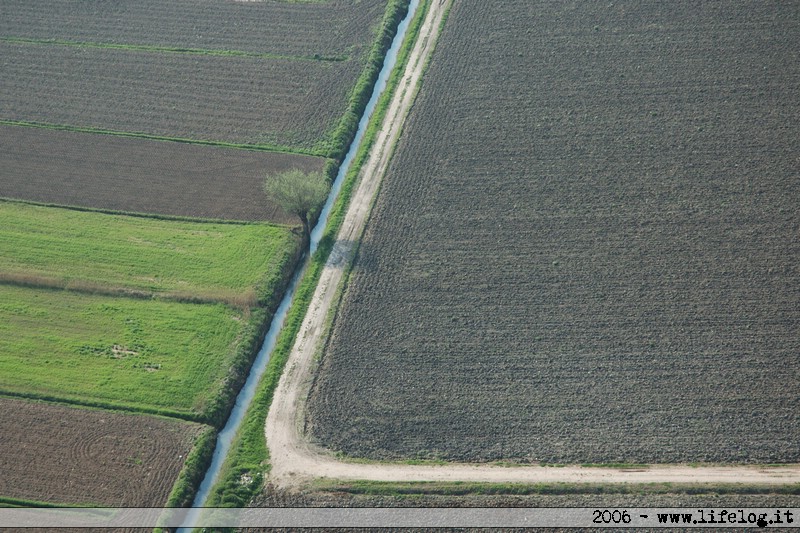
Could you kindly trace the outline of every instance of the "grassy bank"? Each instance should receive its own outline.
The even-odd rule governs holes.
[[[333,132],[325,136],[327,140],[322,142],[314,151],[327,153],[329,157],[342,161],[357,132],[359,122],[370,99],[376,82],[382,69],[386,55],[396,34],[398,25],[405,17],[408,11],[410,0],[391,0],[388,5],[379,31],[368,57],[367,62],[352,91],[348,104],[347,109]]]
[[[201,434],[197,439],[192,450],[187,457],[183,468],[164,507],[185,507],[190,505],[203,479],[212,459],[217,436],[217,431],[213,428],[208,428],[208,430]]]
[[[361,168],[365,162],[385,115],[393,93],[397,87],[431,0],[423,0],[420,5],[410,25],[405,41],[398,54],[397,64],[377,105],[360,147],[344,180],[340,194],[332,210],[326,231],[315,254],[311,259],[295,294],[293,302],[257,392],[233,444],[220,476],[220,480],[211,492],[207,506],[244,506],[260,491],[268,468],[269,453],[266,446],[264,426],[268,410],[285,364],[314,292],[318,280],[343,220]]]

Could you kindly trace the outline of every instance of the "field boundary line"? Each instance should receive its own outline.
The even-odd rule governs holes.
[[[109,43],[86,41],[76,41],[56,39],[43,39],[12,37],[0,37],[0,42],[15,44],[44,45],[63,46],[134,51],[157,53],[170,53],[192,55],[243,57],[261,59],[268,59],[292,61],[331,62],[344,62],[353,58],[347,56],[325,56],[318,54],[307,56],[301,56],[263,52],[251,52],[240,50],[210,49],[177,47],[135,44]]]
[[[265,434],[271,462],[270,481],[275,488],[296,488],[318,478],[346,480],[474,482],[507,483],[670,483],[726,483],[775,486],[800,483],[800,465],[792,464],[775,466],[755,465],[731,466],[655,465],[630,467],[614,466],[603,468],[575,465],[562,466],[469,464],[421,465],[380,462],[349,462],[336,458],[332,452],[308,442],[302,434],[303,406],[313,379],[314,357],[325,338],[325,323],[361,237],[376,194],[389,163],[403,125],[415,98],[420,79],[440,33],[442,21],[453,0],[439,0],[432,3],[410,57],[403,77],[391,101],[385,120],[361,174],[361,178],[322,274],[275,392],[265,427]]]
[[[328,158],[327,154],[320,151],[308,150],[277,145],[236,143],[221,141],[164,136],[142,132],[130,132],[64,124],[57,124],[31,121],[4,119],[0,118],[0,126],[28,127],[70,132],[95,134],[144,139],[148,140],[189,144],[255,151],[259,151]]]

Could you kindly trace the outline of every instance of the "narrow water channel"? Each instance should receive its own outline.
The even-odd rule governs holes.
[[[413,17],[419,4],[419,0],[411,0],[408,13],[398,27],[397,33],[388,52],[371,97],[360,120],[355,137],[342,163],[327,200],[320,214],[319,221],[311,232],[310,250],[305,259],[297,269],[282,301],[277,309],[265,338],[244,385],[237,397],[235,405],[227,422],[218,436],[212,461],[192,505],[195,508],[203,507],[213,486],[217,480],[222,465],[229,452],[233,438],[238,430],[246,412],[251,403],[260,380],[263,375],[290,306],[298,282],[306,268],[310,255],[314,253],[325,230],[329,214],[341,188],[343,179],[362,140],[367,124],[379,97],[385,89],[388,78],[396,63],[398,50],[406,33],[410,21]],[[194,524],[197,517],[197,513],[190,513],[185,523],[190,527]],[[186,527],[178,531],[187,531]]]

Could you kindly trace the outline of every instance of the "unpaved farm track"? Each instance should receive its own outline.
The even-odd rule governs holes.
[[[800,482],[800,467],[793,465],[774,467],[742,466],[710,466],[666,465],[638,468],[545,467],[537,466],[507,467],[475,464],[421,465],[348,463],[337,460],[332,454],[307,442],[301,434],[302,406],[312,380],[311,372],[315,350],[323,340],[325,318],[334,302],[347,262],[352,259],[353,245],[362,234],[372,201],[387,167],[395,144],[412,104],[425,63],[434,48],[443,16],[452,0],[432,2],[400,85],[392,101],[383,126],[362,175],[330,257],[324,269],[299,335],[275,394],[266,425],[266,435],[271,464],[270,481],[278,488],[289,488],[314,478],[360,479],[386,481],[456,481],[517,482],[651,483],[656,482],[707,483],[787,484]]]

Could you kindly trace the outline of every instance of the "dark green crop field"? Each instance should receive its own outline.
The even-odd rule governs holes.
[[[328,2],[207,2],[188,0],[166,3],[149,0],[104,3],[48,0],[41,2],[7,2],[0,6],[0,95],[0,197],[117,210],[230,219],[286,221],[259,188],[266,174],[294,167],[311,170],[344,158],[396,27],[405,12],[409,0],[339,0]],[[263,153],[238,151],[234,148],[249,148]]]
[[[364,58],[338,62],[309,61],[228,55],[203,55],[129,49],[7,42],[0,41],[2,61],[0,119],[86,127],[122,132],[136,132],[185,139],[286,147],[311,152],[338,123],[347,106],[349,95],[364,64]]]
[[[502,460],[537,463],[800,462],[800,167],[797,125],[800,114],[800,5],[790,2],[619,1],[615,3],[465,0],[454,4],[395,160],[379,196],[309,402],[308,431],[317,442],[348,455],[374,459],[435,458],[462,461]]]

